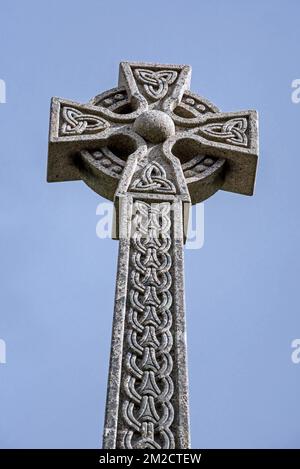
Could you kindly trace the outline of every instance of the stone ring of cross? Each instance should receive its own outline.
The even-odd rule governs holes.
[[[155,449],[190,448],[183,259],[183,248],[190,205],[203,201],[220,189],[247,195],[253,194],[258,153],[257,136],[257,115],[255,111],[246,111],[223,113],[207,100],[190,91],[191,68],[187,66],[121,62],[119,76],[119,86],[96,96],[87,105],[53,97],[51,109],[48,164],[48,182],[82,180],[100,195],[114,201],[116,209],[114,237],[120,240],[112,338],[103,441],[103,448],[146,448]]]

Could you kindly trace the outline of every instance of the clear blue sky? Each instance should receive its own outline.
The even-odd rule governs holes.
[[[300,105],[291,102],[291,81],[300,77],[299,45],[300,41],[300,4],[297,0],[283,1],[260,0],[164,1],[22,1],[1,1],[1,45],[0,78],[6,80],[7,104],[0,104],[1,187],[0,210],[1,261],[0,336],[7,343],[7,365],[0,365],[0,444],[2,448],[98,448],[103,424],[118,242],[96,238],[96,207],[101,199],[81,182],[46,184],[47,141],[50,99],[53,95],[84,102],[97,93],[116,85],[120,60],[134,60],[192,64],[192,89],[211,100],[225,112],[256,108],[260,114],[260,161],[255,196],[251,198],[220,192],[205,203],[205,243],[203,249],[186,251],[186,287],[192,443],[193,447],[284,447],[300,447],[300,366],[291,362],[291,340],[300,337],[299,267],[300,263],[299,238],[299,173],[300,169],[299,138]]]

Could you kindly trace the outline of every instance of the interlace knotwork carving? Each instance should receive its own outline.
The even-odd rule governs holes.
[[[203,133],[215,138],[218,141],[223,141],[234,144],[238,145],[247,146],[248,140],[246,133],[247,127],[248,126],[246,118],[234,118],[222,123],[213,123],[202,126],[200,130]]]
[[[63,123],[61,127],[61,133],[67,135],[76,135],[86,133],[96,133],[104,130],[109,127],[109,123],[103,119],[97,116],[93,115],[85,114],[78,110],[77,109],[65,106],[62,111]]]
[[[142,173],[141,177],[135,180],[132,184],[130,190],[140,192],[148,192],[169,193],[176,194],[176,190],[174,185],[167,177],[165,169],[158,163],[154,161],[146,165]]]
[[[136,77],[139,82],[143,83],[146,94],[151,98],[156,100],[164,98],[168,91],[169,85],[173,84],[177,78],[178,74],[175,70],[164,70],[156,71],[144,69],[135,69],[134,73]]]
[[[131,267],[129,283],[128,325],[126,329],[128,352],[125,358],[125,372],[123,384],[126,397],[122,409],[122,414],[126,424],[123,443],[124,448],[139,448],[166,449],[175,447],[174,436],[170,428],[174,417],[174,410],[171,402],[174,386],[171,374],[173,367],[173,362],[170,352],[173,346],[171,333],[172,319],[171,307],[172,303],[171,287],[172,279],[170,271],[172,262],[170,253],[171,243],[170,229],[171,225],[170,210],[171,206],[170,202],[153,204],[137,201],[134,205],[135,216],[131,241]]]

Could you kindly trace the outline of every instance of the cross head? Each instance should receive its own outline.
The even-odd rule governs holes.
[[[118,86],[94,97],[86,105],[59,98],[52,98],[51,108],[48,163],[48,182],[82,180],[100,195],[114,202],[116,210],[114,236],[120,241],[111,352],[103,443],[104,448],[188,448],[190,444],[183,267],[183,248],[190,205],[203,201],[220,189],[246,195],[253,195],[258,154],[257,113],[251,110],[224,113],[206,99],[190,91],[191,66],[130,62],[121,62]]]

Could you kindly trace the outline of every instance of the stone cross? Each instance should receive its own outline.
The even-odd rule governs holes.
[[[257,115],[255,111],[246,111],[223,113],[209,101],[190,91],[191,66],[121,62],[118,86],[94,97],[86,105],[59,98],[52,98],[49,144],[48,182],[82,180],[102,197],[115,201],[115,238],[120,239],[111,350],[103,444],[103,448],[150,448],[155,449],[190,448],[184,291],[183,252],[190,205],[203,201],[220,189],[247,195],[253,195],[258,153],[257,142]]]

